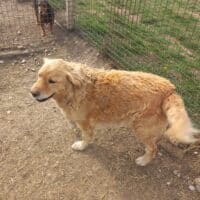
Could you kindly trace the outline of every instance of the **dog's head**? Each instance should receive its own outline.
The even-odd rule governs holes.
[[[39,14],[43,15],[47,13],[48,9],[48,7],[49,5],[47,0],[38,0],[38,10]]]
[[[44,63],[40,70],[39,69],[37,81],[35,82],[31,89],[31,93],[32,95],[36,100],[40,102],[45,101],[51,98],[58,99],[64,96],[66,97],[64,98],[71,98],[75,89],[80,87],[81,83],[79,75],[76,73],[76,69],[75,69],[67,62],[61,59],[50,59],[44,58]]]

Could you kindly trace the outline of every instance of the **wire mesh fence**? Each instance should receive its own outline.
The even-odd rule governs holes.
[[[36,46],[42,43],[47,43],[53,40],[53,35],[48,34],[47,37],[41,37],[41,27],[37,23],[34,7],[34,0],[1,0],[0,3],[0,49],[20,47],[30,45]],[[52,0],[48,2],[51,3],[55,13],[55,17],[57,24],[61,24],[64,28],[66,25],[66,17],[65,0],[61,0],[57,1]]]
[[[131,70],[141,70],[156,73],[171,79],[177,86],[179,91],[185,98],[186,103],[194,115],[193,117],[199,124],[200,114],[200,38],[200,0],[76,0],[77,12],[76,25],[86,37],[90,39],[102,52],[108,55],[120,64],[123,68]]]
[[[199,53],[200,27],[200,0],[99,0],[77,0],[78,9],[77,23],[88,37],[102,49],[111,56],[124,62],[131,65],[139,62],[146,59],[151,59],[155,56],[159,59],[165,60],[172,57],[181,56],[193,57],[195,53]]]

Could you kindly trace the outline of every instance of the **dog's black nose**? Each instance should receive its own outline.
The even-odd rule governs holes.
[[[40,92],[38,91],[31,91],[32,96],[34,97],[38,97],[40,94]]]

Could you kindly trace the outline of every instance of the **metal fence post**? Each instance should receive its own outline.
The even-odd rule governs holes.
[[[75,24],[75,0],[66,0],[66,18],[67,30],[72,30],[74,28]]]

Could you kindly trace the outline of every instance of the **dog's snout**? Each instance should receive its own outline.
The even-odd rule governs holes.
[[[38,91],[31,91],[32,96],[34,97],[38,97],[40,94],[40,92]]]

